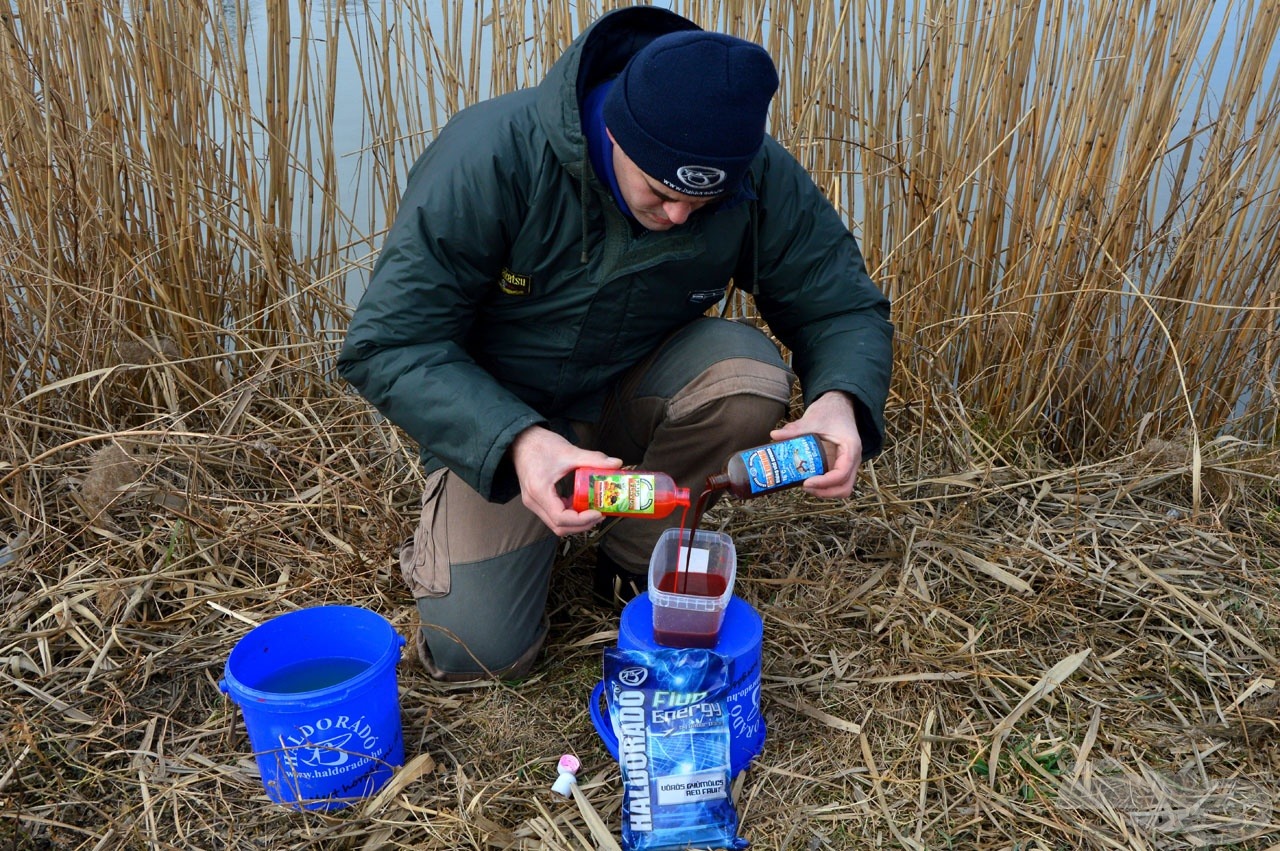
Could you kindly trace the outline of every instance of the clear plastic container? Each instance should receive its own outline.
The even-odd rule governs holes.
[[[732,540],[726,533],[697,530],[689,547],[690,530],[674,528],[665,531],[656,544],[650,560],[648,591],[653,610],[654,640],[663,646],[712,648],[717,644],[726,609],[732,596],[736,572],[736,551]]]

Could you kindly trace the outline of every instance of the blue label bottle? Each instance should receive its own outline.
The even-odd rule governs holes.
[[[750,498],[800,485],[810,477],[823,474],[829,470],[834,451],[834,445],[821,440],[815,435],[809,434],[787,440],[755,447],[736,453],[729,458],[724,472],[707,478],[707,491],[724,490],[739,498]]]

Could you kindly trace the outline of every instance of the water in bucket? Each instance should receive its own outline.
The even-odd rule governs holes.
[[[261,691],[283,694],[306,692],[336,686],[355,677],[369,668],[369,663],[363,660],[338,657],[303,660],[283,667],[267,676],[258,687]]]
[[[323,606],[283,614],[263,623],[242,637],[229,655],[220,686],[240,707],[266,792],[274,802],[310,809],[336,809],[375,793],[405,761],[396,675],[403,639],[379,614],[353,606]]]

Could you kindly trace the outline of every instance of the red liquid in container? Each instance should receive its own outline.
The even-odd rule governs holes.
[[[674,571],[666,574],[659,580],[658,590],[668,593],[674,593],[713,598],[717,598],[724,594],[729,583],[723,575],[707,573],[690,573],[683,571]],[[670,647],[709,648],[715,647],[719,639],[719,624],[712,631],[695,631],[687,629],[676,630],[660,628],[655,624],[653,632],[654,640],[659,644]]]
[[[727,587],[727,579],[719,574],[695,572],[681,570],[667,573],[660,580],[658,584],[658,590],[668,593],[674,593],[717,598],[723,594]]]

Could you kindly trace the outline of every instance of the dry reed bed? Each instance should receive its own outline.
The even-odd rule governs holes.
[[[1276,434],[1279,304],[1268,275],[1280,262],[1280,74],[1274,73],[1280,2],[1263,0],[1231,7],[1188,0],[997,4],[786,0],[685,0],[672,6],[702,24],[760,40],[776,58],[782,78],[770,129],[812,172],[861,237],[871,270],[895,302],[902,398],[923,399],[936,385],[991,421],[993,437],[1051,428],[1061,454],[1147,428],[1208,442],[1228,420],[1250,435]],[[296,15],[282,2],[44,4],[15,0],[0,25],[1,237],[9,287],[30,313],[6,316],[0,370],[16,399],[104,366],[103,350],[163,337],[204,366],[198,385],[219,387],[257,371],[247,353],[307,343],[316,328],[342,327],[348,264],[368,265],[409,164],[454,111],[493,93],[536,82],[585,23],[620,3],[343,2],[318,15]],[[62,387],[85,406],[91,382]]]
[[[905,408],[891,417],[901,440],[873,468],[856,498],[840,505],[785,496],[717,507],[710,521],[732,533],[740,554],[741,592],[766,618],[763,703],[769,730],[765,751],[736,789],[744,834],[759,848],[1179,848],[1211,838],[1259,848],[1280,841],[1280,817],[1269,805],[1277,767],[1277,637],[1280,631],[1280,520],[1274,511],[1278,457],[1230,440],[1214,444],[1200,457],[1201,509],[1194,509],[1189,445],[1149,440],[1125,455],[1083,467],[952,463],[964,447],[914,423]],[[440,687],[407,659],[399,669],[409,763],[376,800],[338,815],[296,813],[268,804],[254,772],[239,711],[216,688],[226,656],[250,624],[299,606],[346,601],[380,611],[408,636],[417,613],[395,574],[394,555],[418,494],[411,456],[390,431],[370,428],[347,398],[316,403],[231,395],[223,403],[260,427],[243,435],[121,433],[113,443],[70,447],[33,465],[12,438],[25,424],[10,413],[7,452],[41,489],[30,510],[45,531],[16,550],[0,581],[0,679],[5,680],[0,753],[0,829],[14,848],[120,849],[219,848],[593,848],[592,827],[581,809],[549,793],[556,757],[568,749],[581,755],[587,811],[617,831],[619,772],[591,729],[585,701],[617,619],[590,604],[582,553],[589,540],[568,541],[554,583],[551,639],[535,676],[518,686]]]

